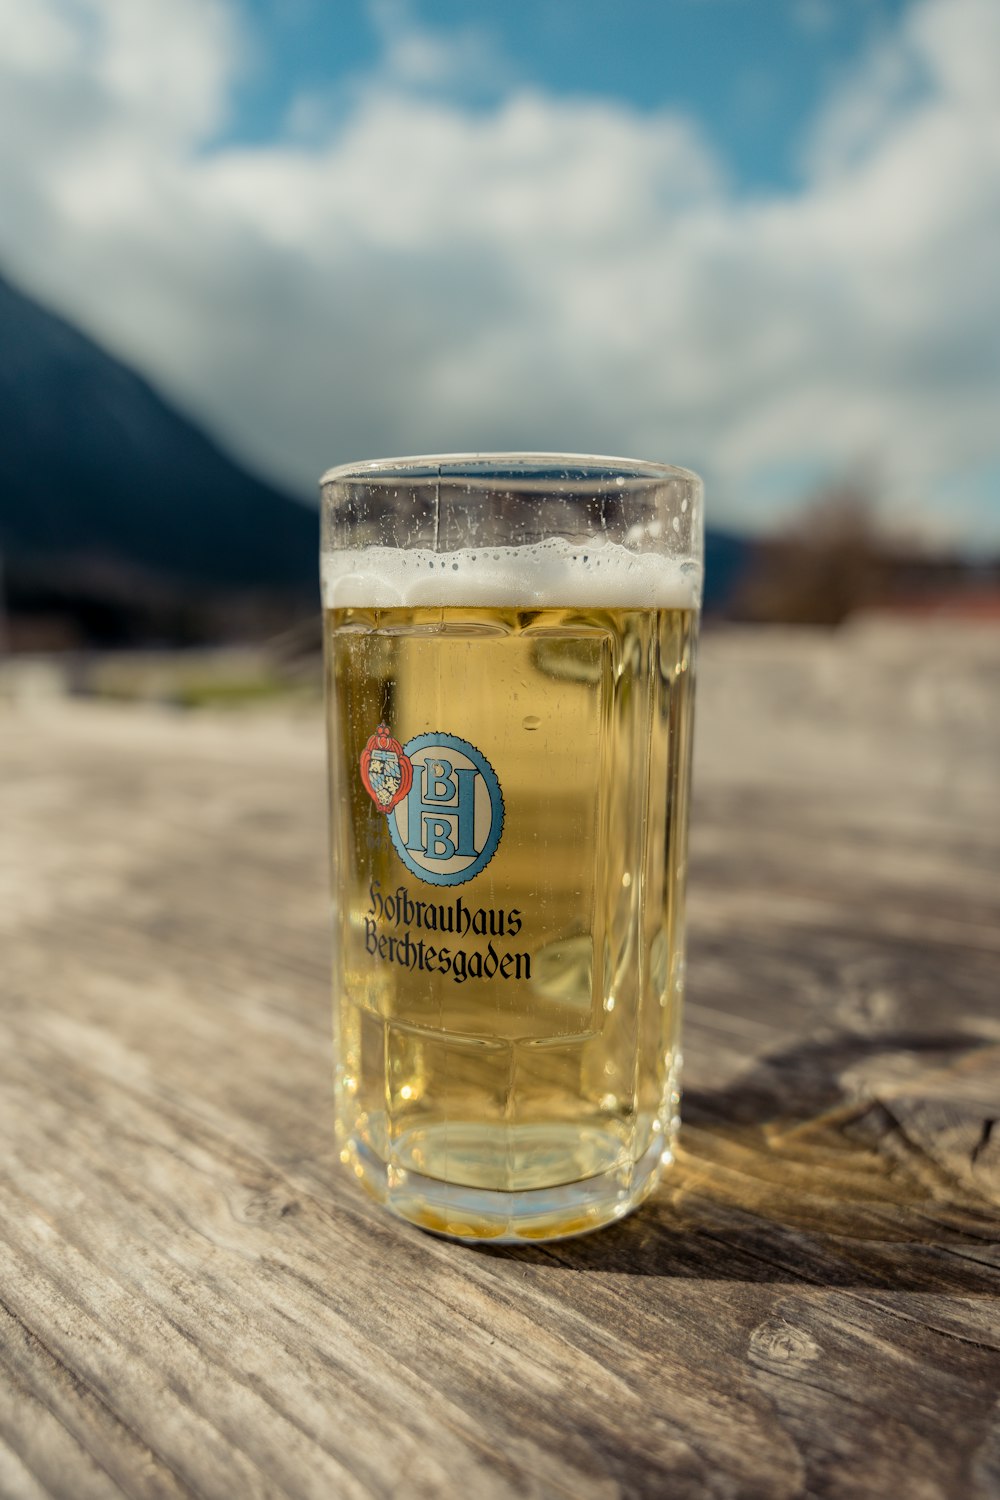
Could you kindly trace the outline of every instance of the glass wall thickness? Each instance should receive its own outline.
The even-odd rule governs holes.
[[[624,1215],[652,1189],[671,1155],[678,1114],[679,1022],[684,983],[684,891],[695,641],[701,577],[701,484],[688,471],[613,459],[503,455],[403,460],[331,471],[323,480],[323,577],[330,781],[337,1135],[342,1161],[381,1202],[422,1227],[465,1239],[529,1240],[580,1233]]]

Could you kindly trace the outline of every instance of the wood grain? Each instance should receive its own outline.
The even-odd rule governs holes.
[[[330,1131],[325,848],[321,726],[316,715],[208,717],[70,704],[8,708],[0,715],[0,1119],[0,1495],[7,1497],[549,1497],[897,1497],[916,1500],[1000,1497],[1000,838],[1000,638],[988,631],[867,626],[832,635],[734,632],[710,637],[703,648],[692,857],[685,1116],[680,1161],[652,1202],[629,1221],[588,1239],[535,1248],[475,1250],[437,1240],[387,1218],[336,1165]]]

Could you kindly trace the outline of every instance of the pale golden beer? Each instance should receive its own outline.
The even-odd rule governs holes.
[[[621,1216],[651,1191],[670,1156],[678,1117],[678,1039],[684,979],[684,891],[696,608],[691,583],[655,559],[637,569],[620,545],[590,551],[552,550],[517,559],[512,548],[437,554],[378,548],[324,562],[332,875],[336,902],[334,960],[336,1133],[342,1160],[377,1198],[414,1223],[458,1237],[515,1240],[579,1233]],[[438,603],[388,603],[400,592]],[[497,600],[512,589],[533,602]]]

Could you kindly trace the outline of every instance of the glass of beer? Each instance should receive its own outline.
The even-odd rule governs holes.
[[[684,983],[684,897],[695,646],[702,571],[702,485],[695,473],[662,464],[569,455],[500,454],[396,459],[334,468],[322,479],[322,571],[328,718],[334,947],[336,1133],[341,1161],[381,1203],[418,1226],[466,1241],[522,1242],[580,1234],[626,1215],[652,1191],[671,1157],[679,1118],[679,1025]]]

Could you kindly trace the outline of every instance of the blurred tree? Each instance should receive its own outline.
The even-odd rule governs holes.
[[[893,553],[877,523],[875,497],[860,484],[843,483],[818,495],[784,532],[755,546],[735,595],[730,615],[739,621],[837,626],[856,610],[875,603],[887,593],[894,567]]]

